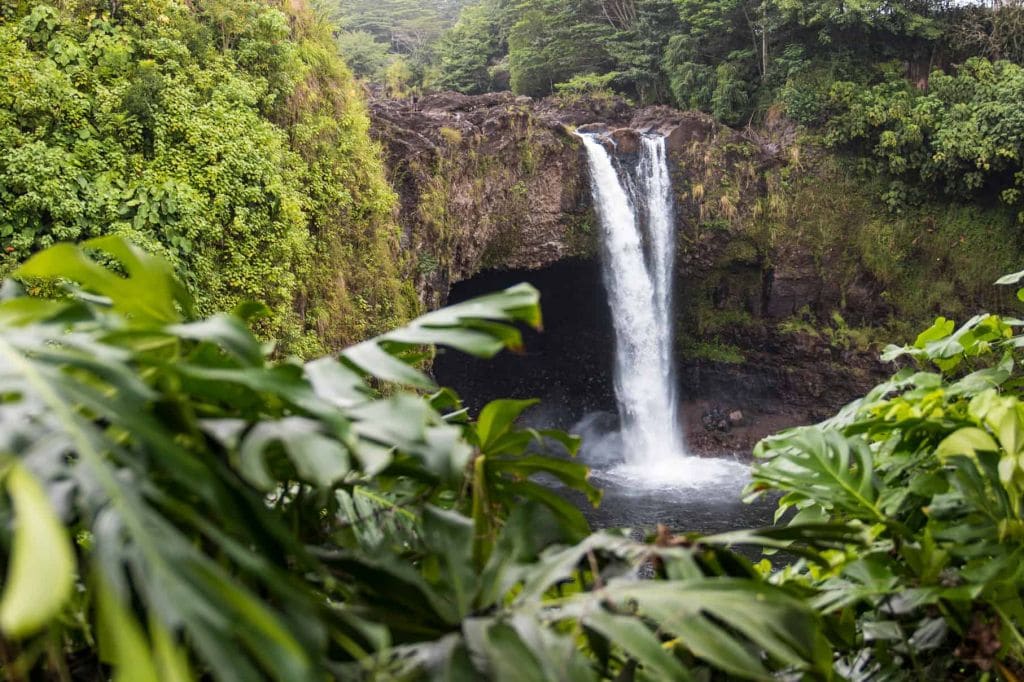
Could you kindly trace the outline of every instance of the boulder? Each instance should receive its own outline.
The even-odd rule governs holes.
[[[608,133],[608,126],[602,123],[588,123],[577,127],[576,131],[581,134],[591,134],[604,135]]]
[[[630,155],[638,153],[640,148],[640,133],[634,129],[626,128],[620,128],[611,132],[609,136],[615,147],[617,153],[623,155]]]

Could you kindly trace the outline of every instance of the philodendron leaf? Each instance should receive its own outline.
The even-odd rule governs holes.
[[[542,326],[537,289],[527,284],[521,284],[504,291],[474,299],[429,313],[414,320],[406,326],[354,346],[342,352],[341,357],[347,363],[365,373],[386,381],[427,390],[437,389],[432,379],[399,357],[402,350],[422,346],[446,346],[478,357],[489,358],[506,348],[515,351],[521,350],[521,337],[512,323],[526,324],[538,329]]]
[[[75,559],[69,538],[62,523],[56,515],[43,489],[31,473],[19,464],[13,464],[7,474],[5,484],[12,501],[16,522],[11,560],[0,605],[0,629],[9,638],[21,638],[35,633],[58,614],[71,594],[74,578]]]
[[[652,679],[675,680],[683,681],[696,679],[669,650],[665,649],[653,632],[638,618],[613,614],[603,610],[597,610],[582,618],[583,624],[601,634],[611,642],[621,647],[629,656],[637,661]]]
[[[947,437],[940,443],[935,452],[936,457],[943,458],[958,455],[966,455],[973,456],[980,451],[998,452],[1000,448],[990,434],[984,430],[976,427],[966,427],[958,430]]]
[[[175,276],[172,268],[165,260],[148,254],[120,237],[106,236],[84,242],[81,246],[58,244],[34,255],[15,272],[15,276],[24,278],[67,279],[77,282],[86,290],[108,298],[113,308],[138,321],[172,323],[180,320],[178,308],[187,313],[191,311],[192,301],[190,296]],[[88,250],[102,252],[118,260],[128,274],[126,278],[103,266],[88,255]]]
[[[754,581],[731,578],[709,578],[697,580],[672,582],[644,581],[622,581],[605,588],[603,595],[609,603],[634,606],[638,615],[658,624],[661,632],[679,637],[682,644],[696,656],[737,678],[750,679],[771,679],[760,657],[733,633],[738,633],[764,650],[769,657],[785,666],[821,672],[828,670],[831,658],[816,616],[803,601],[777,588]]]
[[[481,449],[485,452],[489,452],[491,445],[499,438],[508,431],[517,418],[528,408],[535,405],[540,401],[535,400],[496,400],[486,405],[481,411],[476,428],[477,435]]]

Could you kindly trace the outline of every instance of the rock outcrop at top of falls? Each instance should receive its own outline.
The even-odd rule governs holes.
[[[553,98],[538,100],[502,92],[477,96],[443,93],[405,100],[371,99],[372,133],[384,146],[392,181],[401,198],[400,215],[406,247],[414,254],[416,285],[429,308],[443,303],[450,285],[488,269],[535,269],[571,257],[596,255],[596,223],[586,177],[586,159],[574,130],[605,132],[620,154],[636,153],[640,133],[662,133],[672,160],[677,205],[679,270],[683,277],[717,281],[705,298],[731,299],[756,315],[781,320],[806,308],[828,315],[841,302],[854,309],[856,320],[886,315],[872,280],[850,272],[836,279],[828,261],[814,256],[811,245],[774,243],[762,234],[764,208],[775,210],[780,206],[770,172],[807,166],[796,152],[794,129],[783,124],[741,133],[716,123],[707,115],[658,106],[635,109],[616,99],[563,102]],[[741,286],[720,280],[719,272],[740,272]]]
[[[500,268],[536,269],[568,257],[593,254],[592,219],[586,180],[577,142],[569,130],[558,118],[544,115],[532,100],[505,93],[471,97],[449,93],[412,100],[371,100],[372,131],[384,146],[394,186],[401,198],[400,214],[405,242],[414,254],[416,285],[429,308],[444,303],[450,284],[464,280],[485,269]]]
[[[400,215],[407,247],[416,255],[416,285],[429,307],[442,302],[451,283],[467,279],[483,269],[536,269],[569,257],[595,255],[595,221],[586,178],[586,163],[575,128],[589,124],[607,131],[622,154],[637,149],[640,132],[665,133],[671,152],[681,152],[694,143],[705,145],[722,134],[735,135],[703,115],[658,106],[634,110],[618,99],[563,103],[556,99],[536,100],[503,92],[477,96],[444,93],[404,100],[370,99],[374,135],[384,146],[393,183],[401,198]]]

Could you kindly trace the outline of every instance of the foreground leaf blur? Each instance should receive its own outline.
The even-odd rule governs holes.
[[[1022,465],[1024,416],[1015,379],[1016,321],[982,315],[958,330],[942,324],[916,347],[889,351],[940,369],[906,370],[823,425],[784,433],[761,444],[752,493],[781,489],[780,513],[796,508],[780,527],[710,536],[658,534],[641,541],[625,532],[591,532],[582,513],[559,492],[572,490],[593,505],[601,500],[584,466],[571,460],[580,441],[563,433],[520,429],[515,423],[533,401],[497,401],[471,420],[453,392],[438,388],[422,368],[423,350],[438,343],[486,357],[521,342],[516,324],[540,324],[537,292],[524,285],[420,318],[404,328],[311,363],[272,358],[238,315],[189,320],[189,304],[164,263],[119,240],[108,238],[40,253],[21,273],[62,282],[66,295],[55,299],[28,298],[9,280],[0,304],[0,458],[6,493],[0,500],[2,560],[8,574],[0,602],[5,674],[15,680],[46,671],[73,671],[77,679],[235,680],[394,679],[594,680],[599,679],[863,679],[1017,669],[1021,656]],[[785,551],[791,562],[756,565],[730,548],[743,545]],[[150,285],[124,286],[127,277]]]

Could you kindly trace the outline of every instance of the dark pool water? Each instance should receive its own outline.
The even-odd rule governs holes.
[[[685,463],[678,473],[680,481],[665,480],[664,473],[653,467],[648,471],[620,468],[592,469],[591,482],[604,491],[600,507],[594,508],[580,495],[561,490],[562,494],[573,501],[582,511],[594,530],[627,528],[637,541],[655,533],[660,524],[674,534],[694,532],[709,535],[736,530],[772,527],[777,497],[763,497],[750,504],[742,502],[742,491],[749,478],[747,466],[728,458],[710,459]],[[754,562],[767,558],[774,564],[781,565],[793,558],[782,554],[766,557],[757,546],[733,546],[733,550]],[[704,475],[704,480],[686,482],[687,474]]]
[[[710,534],[748,528],[758,528],[772,525],[776,500],[763,498],[751,504],[745,504],[736,490],[730,486],[718,488],[711,486],[700,489],[653,489],[600,481],[598,476],[596,484],[605,491],[601,506],[596,509],[585,505],[581,507],[594,529],[626,527],[650,532],[660,524],[677,533],[693,531]]]

